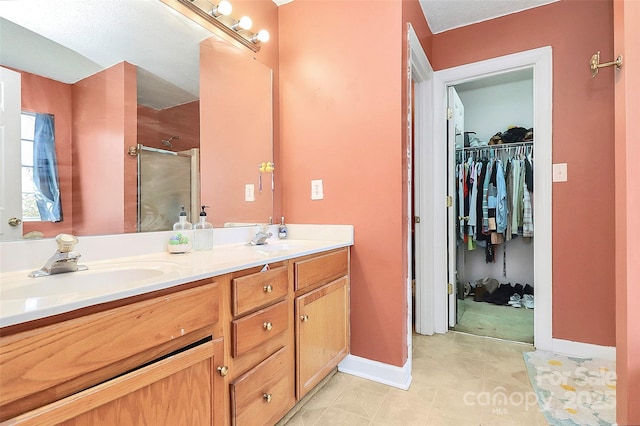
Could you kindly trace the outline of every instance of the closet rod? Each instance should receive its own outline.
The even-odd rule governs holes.
[[[494,149],[506,149],[510,148],[523,146],[525,147],[529,146],[533,146],[533,141],[526,141],[524,142],[505,143],[501,144],[491,145],[472,147],[457,148],[456,151],[469,151],[473,150]]]

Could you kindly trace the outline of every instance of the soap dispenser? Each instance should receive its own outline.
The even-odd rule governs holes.
[[[168,245],[168,251],[171,253],[184,253],[190,251],[192,247],[192,224],[187,219],[187,214],[183,205],[181,206],[181,210],[179,214],[179,221],[173,225],[174,234],[170,237]]]
[[[201,207],[201,212],[199,216],[199,222],[194,225],[194,250],[211,250],[213,247],[213,225],[207,221],[207,215],[205,209],[210,206],[202,206]]]
[[[286,226],[284,221],[284,217],[285,216],[281,217],[281,222],[278,228],[278,238],[281,239],[286,239],[288,234],[287,226]]]

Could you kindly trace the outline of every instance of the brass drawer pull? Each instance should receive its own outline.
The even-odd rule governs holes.
[[[266,394],[263,394],[263,399],[266,403],[270,403],[272,399],[272,394],[268,393],[264,393]]]
[[[308,321],[309,319],[308,315],[301,315],[300,318],[301,321],[304,322]]]
[[[223,377],[227,375],[229,371],[229,368],[226,366],[220,366],[216,368],[219,373],[221,377],[222,375]]]
[[[263,324],[263,328],[268,331],[269,331],[273,328],[273,324],[270,322],[264,322]]]
[[[268,284],[270,285],[265,285],[263,288],[264,292],[266,293],[270,293],[274,290],[273,289],[272,285]]]

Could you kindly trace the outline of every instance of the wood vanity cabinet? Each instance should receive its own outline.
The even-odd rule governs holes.
[[[63,316],[62,320],[43,325],[37,322],[37,327],[14,332],[10,326],[0,331],[0,419],[8,424],[41,425],[51,424],[76,425],[129,425],[146,424],[161,425],[196,424],[201,425],[222,424],[223,411],[219,408],[222,403],[224,384],[217,371],[217,362],[223,358],[224,341],[221,335],[212,338],[214,325],[218,320],[218,282],[210,280],[183,286],[177,290],[159,292],[87,308]]]
[[[294,260],[295,280],[296,355],[296,398],[301,399],[329,373],[349,352],[349,249],[346,248]]]
[[[230,284],[223,293],[223,333],[230,338],[225,360],[228,373],[226,377],[228,385],[228,423],[234,425],[265,425],[274,424],[286,414],[295,404],[294,344],[293,308],[288,262],[269,263],[269,269],[263,271],[263,266],[240,271],[230,274]]]
[[[102,425],[273,425],[283,418],[294,405],[326,376],[349,353],[349,247],[255,267],[156,292],[85,308],[60,315],[0,329],[0,424],[87,426]]]

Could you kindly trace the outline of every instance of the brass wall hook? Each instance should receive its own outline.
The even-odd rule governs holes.
[[[599,71],[599,68],[611,66],[615,66],[617,70],[621,69],[623,62],[622,54],[618,56],[615,61],[600,64],[600,51],[592,56],[590,62],[590,66],[592,74],[592,78],[595,78]]]

